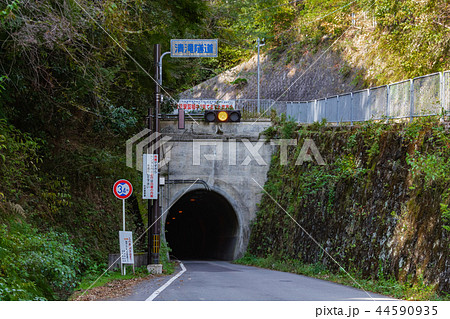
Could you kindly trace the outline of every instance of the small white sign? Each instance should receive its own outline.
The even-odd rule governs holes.
[[[158,197],[158,154],[143,154],[143,199],[157,199]]]
[[[130,231],[119,231],[120,250],[121,258],[121,264],[134,264],[134,256],[133,245],[132,232]]]

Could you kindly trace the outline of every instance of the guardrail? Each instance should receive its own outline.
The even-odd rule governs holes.
[[[346,122],[359,122],[371,120],[392,119],[408,118],[412,121],[414,117],[447,114],[450,110],[450,70],[427,75],[386,85],[315,100],[294,102],[286,102],[286,115],[300,123],[313,123],[325,119],[329,122],[341,123]]]

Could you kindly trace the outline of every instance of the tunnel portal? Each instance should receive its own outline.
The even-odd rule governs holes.
[[[232,260],[234,256],[239,230],[237,216],[231,204],[221,195],[213,191],[201,190],[196,190],[185,194],[173,205],[169,212],[165,222],[166,237],[169,247],[173,250],[170,254],[179,259],[209,259]]]

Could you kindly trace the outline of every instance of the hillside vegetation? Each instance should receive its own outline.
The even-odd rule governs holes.
[[[137,171],[125,166],[125,141],[144,127],[147,113],[154,100],[154,71],[153,44],[161,43],[163,52],[168,51],[170,38],[219,38],[219,58],[203,59],[165,59],[163,76],[166,101],[180,93],[239,64],[252,56],[257,36],[265,39],[275,61],[282,55],[294,60],[304,55],[319,52],[342,34],[351,23],[350,13],[373,12],[379,23],[366,42],[377,39],[380,47],[373,47],[366,55],[375,54],[384,64],[365,62],[364,68],[375,71],[361,73],[365,80],[383,82],[449,68],[448,7],[447,1],[355,1],[341,9],[347,2],[308,0],[295,2],[276,0],[209,1],[195,0],[166,1],[158,0],[99,1],[77,0],[0,0],[0,300],[44,300],[65,299],[77,284],[82,274],[97,269],[103,269],[107,254],[118,250],[117,232],[120,228],[120,201],[113,197],[110,186],[119,178],[128,178],[135,186],[135,195],[127,203],[127,228],[141,234],[146,224],[146,203],[140,200],[140,179]],[[342,40],[341,52],[352,49],[351,45]],[[145,251],[145,237],[135,248]],[[350,62],[342,72],[346,73],[354,66]],[[167,110],[173,107],[168,103],[163,107]]]
[[[261,98],[294,101],[316,99],[398,81],[450,69],[449,51],[450,45],[450,6],[447,1],[366,1],[300,1],[289,7],[289,20],[279,19],[273,31],[257,35],[266,38],[266,45],[262,47],[261,62]],[[235,67],[184,92],[182,97],[229,99],[241,98],[252,99],[257,98],[257,80],[256,43],[250,52],[254,56]],[[256,35],[250,38],[256,40]]]

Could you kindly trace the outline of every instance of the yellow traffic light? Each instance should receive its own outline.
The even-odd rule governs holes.
[[[240,122],[241,119],[241,115],[240,110],[206,110],[204,114],[204,118],[206,122]]]
[[[222,112],[219,112],[217,116],[218,116],[218,120],[221,122],[223,122],[227,121],[228,117],[228,113],[224,111],[220,111]]]

